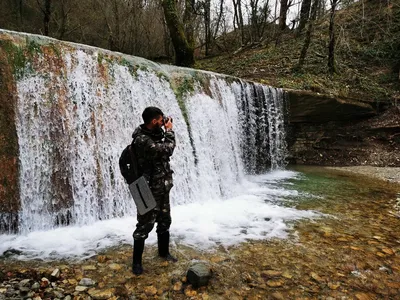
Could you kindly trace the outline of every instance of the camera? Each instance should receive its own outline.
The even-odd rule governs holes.
[[[173,120],[172,117],[165,117],[164,115],[164,121],[163,119],[164,124],[168,122],[170,120],[172,124]]]

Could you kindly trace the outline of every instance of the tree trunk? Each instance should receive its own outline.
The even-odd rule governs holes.
[[[305,27],[310,15],[311,4],[311,0],[303,0],[301,7],[300,15],[300,19],[298,29],[298,33],[302,33],[301,32]]]
[[[335,17],[336,7],[339,1],[337,0],[331,0],[331,11],[330,15],[329,34],[329,45],[328,50],[329,48],[328,63],[328,69],[330,74],[334,74],[336,72],[335,61]]]
[[[288,8],[288,0],[280,0],[280,7],[279,24],[279,28],[282,30],[284,30],[286,27],[287,14]]]
[[[175,0],[162,0],[162,4],[166,21],[174,48],[175,52],[175,64],[179,66],[192,67],[194,64],[194,49],[189,43],[185,34],[184,27],[181,21],[180,21],[175,2]]]
[[[45,7],[43,13],[44,11],[44,35],[49,36],[49,26],[51,14],[51,0],[45,0]]]
[[[194,35],[194,9],[195,1],[193,0],[185,0],[185,7],[183,19],[184,24],[185,34],[187,41],[190,47],[194,49],[195,44]]]
[[[319,0],[314,0],[313,3],[311,10],[311,14],[310,19],[308,23],[308,26],[305,39],[304,42],[301,52],[298,64],[295,69],[301,69],[303,66],[311,40],[311,37],[313,29],[313,24],[316,18],[317,11],[318,7],[318,4]]]
[[[204,16],[205,36],[205,56],[208,56],[209,54],[211,43],[211,0],[205,0],[203,6],[204,4]]]
[[[65,1],[61,1],[61,23],[59,27],[58,39],[62,40],[64,37],[68,20],[68,14]]]

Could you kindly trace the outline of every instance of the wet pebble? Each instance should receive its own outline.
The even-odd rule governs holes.
[[[88,293],[92,298],[97,300],[108,299],[112,298],[114,295],[115,289],[111,288],[111,289],[100,290],[92,289],[89,290]]]
[[[122,265],[114,263],[113,263],[108,266],[108,267],[113,270],[116,271],[118,271],[122,269]]]
[[[282,280],[269,280],[266,282],[269,287],[281,287],[284,283],[284,281]]]
[[[36,291],[38,291],[40,288],[40,284],[38,282],[34,282],[31,287],[31,290]]]
[[[75,287],[75,291],[79,292],[83,292],[89,289],[88,288],[87,286],[81,286],[79,285]]]
[[[52,271],[54,272],[52,272],[50,277],[52,280],[53,281],[57,280],[60,276],[61,272],[60,273],[60,269],[57,268]]]
[[[151,296],[153,296],[157,294],[157,288],[156,288],[152,285],[150,286],[145,287],[144,291],[146,295]]]
[[[92,279],[88,278],[82,278],[79,283],[80,286],[87,286],[87,287],[95,285],[95,283]]]

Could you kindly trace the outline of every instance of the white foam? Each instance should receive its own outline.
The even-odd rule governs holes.
[[[298,192],[283,188],[271,188],[265,183],[260,184],[256,181],[262,181],[275,175],[280,175],[280,181],[290,178],[296,177],[298,173],[287,171],[276,171],[263,175],[250,177],[243,185],[241,195],[226,199],[216,198],[201,202],[189,203],[178,205],[172,207],[172,219],[171,234],[173,242],[192,246],[197,249],[211,250],[220,245],[227,247],[249,240],[260,240],[274,237],[287,239],[289,226],[286,222],[299,219],[318,217],[318,213],[311,211],[303,211],[277,205],[272,199],[281,199],[283,202],[286,195],[293,195]],[[108,247],[133,243],[132,235],[136,222],[136,217],[126,217],[103,221],[99,221],[89,225],[64,227],[46,231],[36,231],[21,235],[0,235],[0,254],[9,249],[23,251],[18,259],[53,259],[66,257],[85,258],[91,256]],[[156,241],[155,228],[145,243],[153,245]],[[281,192],[286,190],[286,194]]]

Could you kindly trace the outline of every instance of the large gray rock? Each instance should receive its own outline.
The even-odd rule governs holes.
[[[194,286],[192,287],[198,287],[202,286],[207,285],[210,278],[211,278],[212,272],[211,274],[211,269],[208,263],[203,261],[197,261],[192,264],[189,268],[187,274],[187,278],[189,282]]]

